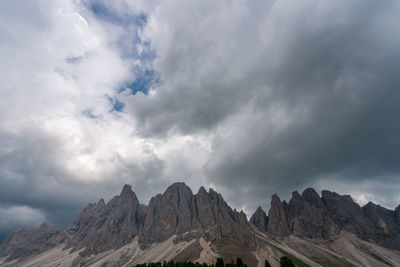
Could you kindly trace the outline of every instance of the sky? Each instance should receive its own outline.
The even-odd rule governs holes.
[[[149,199],[176,181],[184,181],[196,193],[200,185],[217,190],[233,208],[243,209],[249,216],[259,205],[268,211],[271,194],[276,193],[288,201],[292,191],[313,187],[318,191],[325,189],[351,195],[361,206],[371,201],[392,209],[400,203],[400,4],[397,0],[239,0],[203,1],[181,0],[27,0],[23,1],[1,0],[0,8],[0,237],[17,228],[35,226],[46,221],[65,228],[87,203],[119,194],[124,184],[131,184],[142,203],[147,204]]]

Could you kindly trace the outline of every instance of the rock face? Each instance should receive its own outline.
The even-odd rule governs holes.
[[[395,220],[398,225],[400,225],[400,204],[394,211]]]
[[[209,240],[222,236],[229,235],[245,243],[254,242],[253,235],[243,229],[249,227],[245,213],[231,209],[220,195],[211,189],[207,192],[202,186],[195,196],[189,187],[183,183],[176,183],[168,187],[164,193],[156,196],[151,199],[148,206],[141,205],[138,200],[130,185],[125,185],[120,195],[113,198],[106,204],[103,199],[94,204],[90,203],[79,213],[72,225],[62,232],[57,234],[49,248],[59,244],[66,244],[66,247],[76,250],[85,249],[79,253],[83,256],[100,253],[112,249],[117,249],[133,241],[136,236],[141,245],[145,246],[163,241],[174,235],[191,234],[185,238],[202,237]],[[33,238],[33,228],[14,233],[26,244]],[[15,246],[11,246],[5,242],[5,246],[13,251]],[[27,255],[31,252],[21,253],[17,251],[18,255]],[[9,255],[6,250],[3,255]],[[40,251],[36,249],[33,254]]]
[[[282,203],[277,195],[272,195],[271,206],[268,217],[268,225],[265,231],[275,236],[282,237],[287,236],[292,234],[301,238],[305,238],[328,240],[335,239],[342,230],[357,234],[358,236],[367,241],[371,241],[385,247],[400,250],[400,225],[399,221],[400,206],[393,211],[384,208],[371,202],[361,208],[351,197],[347,195],[342,196],[334,192],[326,191],[322,191],[322,198],[313,188],[308,188],[301,195],[296,191],[292,193],[292,197],[288,205],[284,200]],[[259,216],[257,211],[250,220],[259,230],[263,229],[259,221],[255,219]]]
[[[365,240],[372,240],[382,246],[393,249],[397,249],[400,248],[400,224],[396,220],[396,215],[395,211],[389,210],[373,203],[371,201],[362,208],[366,217],[370,223],[368,229],[361,234]]]
[[[314,189],[308,188],[303,193],[301,197],[297,191],[293,192],[292,197],[289,203],[290,224],[289,227],[296,236],[318,239],[333,239],[339,232],[339,227],[334,222],[325,206]]]
[[[192,190],[183,183],[177,183],[172,185],[161,195],[159,194],[151,199],[148,208],[148,212],[145,219],[141,237],[141,241],[147,243],[153,243],[163,241],[169,237],[176,233],[181,234],[190,231],[194,222],[194,202]]]
[[[263,232],[266,232],[268,228],[268,217],[264,211],[261,207],[258,207],[257,209],[250,219],[250,223],[256,226],[257,229]]]
[[[273,194],[271,202],[271,207],[268,216],[269,219],[267,228],[269,233],[276,236],[286,236],[290,234],[291,232],[289,226],[289,222],[290,218],[289,213],[289,208],[288,204],[284,201],[285,202],[281,202],[280,198],[275,194]]]
[[[365,219],[364,213],[362,208],[356,203],[353,200],[350,195],[340,195],[334,192],[324,190],[322,193],[322,199],[334,219],[341,228],[350,232],[354,232],[354,233],[367,231],[371,226],[369,221]]]
[[[24,257],[31,255],[37,254],[52,248],[57,244],[57,240],[60,233],[60,230],[55,226],[50,225],[46,223],[42,223],[38,228],[30,228],[26,229],[18,230],[8,235],[0,247],[0,257],[5,256],[9,256],[9,259],[14,259]]]
[[[189,187],[183,183],[175,183],[168,188],[164,194],[153,197],[150,201],[143,227],[140,236],[140,241],[145,244],[159,242],[163,241],[175,234],[180,234],[197,231],[197,234],[202,234],[201,230],[208,229],[207,235],[203,230],[205,238],[212,239],[219,235],[223,235],[229,232],[234,228],[245,227],[249,227],[245,214],[231,209],[223,199],[222,196],[211,189],[207,192],[202,186],[195,196]]]
[[[62,241],[67,243],[69,247],[73,247],[77,249],[85,248],[81,255],[94,254],[110,249],[121,247],[131,242],[137,235],[141,224],[145,216],[144,211],[130,185],[125,185],[120,195],[113,198],[106,205],[102,198],[97,204],[88,204],[86,208],[80,212],[78,216],[71,226],[64,231],[64,236]]]

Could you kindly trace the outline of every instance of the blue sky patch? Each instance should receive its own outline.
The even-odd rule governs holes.
[[[146,24],[148,20],[146,14],[140,13],[133,14],[126,11],[121,12],[120,6],[118,10],[109,2],[105,0],[86,0],[85,5],[92,14],[100,21],[117,25],[124,28],[125,33],[116,41],[109,44],[118,50],[122,58],[129,59],[139,60],[140,64],[134,66],[131,70],[133,73],[134,78],[125,82],[121,87],[116,90],[117,96],[106,96],[112,105],[112,109],[110,111],[122,112],[124,108],[125,104],[118,100],[118,94],[127,91],[134,95],[139,92],[144,94],[148,94],[149,90],[160,84],[160,74],[152,68],[152,63],[156,57],[156,53],[151,47],[150,43],[140,38],[139,32]],[[138,49],[139,45],[141,47],[140,54]]]
[[[95,115],[91,109],[87,109],[83,111],[82,110],[82,115],[83,115],[88,118],[93,119],[97,119],[101,117],[102,116]]]
[[[112,23],[125,25],[129,24],[133,24],[137,26],[142,27],[147,23],[147,17],[144,13],[132,14],[126,12],[122,14],[116,10],[112,8],[112,2],[101,0],[88,0],[85,4],[88,8],[98,19]]]
[[[118,98],[113,98],[109,96],[106,96],[106,97],[112,106],[112,108],[108,111],[111,112],[122,112],[125,106],[125,104],[117,99]]]
[[[131,90],[131,91],[134,96],[137,92],[141,92],[147,95],[150,89],[150,88],[154,86],[159,84],[159,73],[153,70],[139,70],[139,73],[137,74],[137,78],[132,82],[121,88],[120,92],[124,91],[128,89]]]

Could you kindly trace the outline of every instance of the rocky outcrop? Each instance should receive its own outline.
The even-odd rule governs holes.
[[[54,247],[57,243],[60,231],[56,226],[50,225],[46,223],[42,223],[38,228],[31,228],[18,230],[8,235],[0,247],[0,257],[7,256],[9,260],[20,258],[40,253]]]
[[[394,214],[395,220],[398,226],[399,224],[400,226],[400,205],[394,210]]]
[[[292,194],[292,198],[289,203],[289,212],[290,220],[289,225],[292,233],[297,236],[302,237],[306,237],[316,239],[324,239],[328,240],[334,238],[339,232],[339,227],[334,222],[326,208],[316,192],[310,188],[305,190],[301,197],[296,190]]]
[[[288,204],[284,201],[282,203],[277,195],[272,196],[271,207],[268,217],[269,218],[267,230],[273,235],[278,236],[287,236],[291,234],[301,237],[320,239],[332,239],[339,231],[339,227],[335,224],[323,202],[315,191],[314,189],[308,188],[303,192],[302,196],[296,191],[292,193],[292,197]]]
[[[366,240],[372,240],[382,246],[393,249],[397,249],[400,248],[400,225],[396,221],[396,216],[395,211],[390,210],[370,202],[362,207],[366,218],[371,223],[369,227],[366,232],[358,233]]]
[[[356,204],[349,196],[343,196],[327,191],[322,191],[322,199],[315,190],[311,188],[307,188],[301,195],[296,191],[292,193],[292,197],[288,204],[281,202],[278,196],[272,196],[271,207],[269,214],[268,232],[277,236],[287,236],[291,234],[300,237],[305,237],[315,239],[322,239],[329,240],[335,238],[342,228],[354,232],[357,227],[351,223],[356,224],[362,221],[363,211],[361,207]],[[363,229],[367,227],[367,223],[364,222],[365,225]]]
[[[294,235],[301,238],[307,238],[325,240],[331,240],[336,238],[342,229],[343,230],[356,234],[363,239],[391,249],[400,249],[400,206],[393,211],[382,207],[371,202],[361,208],[349,195],[340,195],[334,192],[326,191],[322,191],[322,198],[313,188],[307,188],[301,195],[296,191],[292,193],[292,197],[288,205],[284,200],[282,203],[277,195],[272,195],[271,206],[268,217],[268,225],[265,231],[275,236],[282,237],[290,235]],[[250,221],[253,224],[260,230],[264,229],[260,219],[260,212],[258,209]]]
[[[269,221],[268,222],[268,232],[276,236],[286,236],[290,234],[291,232],[289,225],[290,218],[289,211],[289,206],[284,200],[282,203],[280,199],[275,193],[272,197],[270,210],[268,214]]]
[[[183,183],[175,183],[168,188],[162,195],[157,195],[150,200],[140,239],[142,243],[153,243],[163,241],[176,233],[181,234],[189,231],[193,229],[195,213],[193,194],[190,188]]]
[[[370,221],[365,218],[364,212],[362,208],[348,195],[340,195],[334,192],[323,190],[322,193],[322,199],[332,216],[335,221],[340,227],[342,229],[353,233],[366,232],[370,231],[372,225]]]
[[[85,248],[81,254],[83,255],[99,253],[109,249],[113,249],[121,247],[129,243],[138,235],[140,226],[145,216],[143,209],[140,205],[136,195],[132,190],[131,185],[125,185],[120,195],[113,198],[106,205],[102,198],[97,204],[88,204],[86,208],[80,212],[76,219],[71,226],[64,231],[62,242],[66,242],[68,246],[76,249]]]
[[[221,236],[241,232],[240,227],[248,227],[247,219],[245,214],[231,209],[224,200],[221,195],[210,189],[208,193],[202,186],[195,196],[189,187],[183,183],[175,183],[168,188],[162,195],[160,194],[150,200],[143,228],[140,234],[140,242],[144,244],[149,244],[163,241],[175,234],[179,235],[186,233],[190,233],[195,236],[202,236],[209,240]]]
[[[268,228],[268,217],[264,211],[261,207],[258,207],[254,214],[251,217],[249,222],[254,225],[256,226],[256,228],[262,232],[266,232]]]

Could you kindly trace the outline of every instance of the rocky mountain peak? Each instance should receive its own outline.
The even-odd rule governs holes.
[[[202,186],[201,186],[198,191],[197,195],[204,195],[202,196],[207,195],[207,190]]]
[[[280,198],[276,194],[271,197],[271,208],[268,215],[268,224],[267,231],[273,235],[282,236],[286,236],[292,234],[301,237],[305,237],[319,239],[332,239],[339,232],[339,228],[335,223],[324,203],[314,189],[308,187],[301,195],[296,191],[293,192],[288,205],[285,201],[281,202]],[[250,222],[256,225],[256,227],[260,229],[255,223],[255,217]]]
[[[321,199],[319,195],[314,189],[309,187],[303,191],[302,196],[305,200],[311,204],[318,205],[320,205],[322,203]]]
[[[104,208],[106,204],[105,203],[104,199],[103,198],[99,200],[96,205],[98,208]]]
[[[374,238],[377,243],[387,247],[395,249],[400,247],[400,226],[396,220],[396,215],[395,211],[387,209],[379,205],[370,202],[362,207],[367,223],[368,221],[367,228],[362,234],[365,239]],[[377,235],[380,239],[376,239]]]
[[[263,232],[266,232],[268,228],[268,217],[263,209],[259,206],[255,212],[251,217],[250,219],[250,223],[256,226],[257,229]]]
[[[210,196],[211,197],[215,199],[220,199],[218,198],[222,197],[222,195],[218,193],[211,188],[210,187],[208,193]]]
[[[292,192],[292,197],[289,202],[289,208],[291,209],[291,213],[294,215],[295,215],[302,212],[306,203],[304,199],[300,195],[297,191],[293,191],[295,192]]]
[[[131,185],[125,184],[119,196],[120,200],[123,201],[133,201],[139,203],[138,199],[135,193],[133,192],[132,187]]]
[[[271,206],[274,205],[280,205],[281,203],[281,201],[278,195],[277,194],[273,194],[271,197]]]
[[[81,253],[82,256],[100,253],[112,249],[123,247],[137,237],[142,248],[164,241],[176,234],[182,241],[202,237],[208,241],[215,240],[226,236],[249,246],[256,245],[255,235],[248,223],[253,224],[257,229],[277,237],[292,235],[303,238],[330,240],[335,239],[341,230],[349,231],[368,241],[372,241],[387,248],[400,249],[400,206],[391,211],[371,202],[362,208],[348,196],[322,190],[322,198],[313,188],[308,188],[300,195],[297,191],[293,192],[289,203],[280,200],[279,196],[275,194],[271,197],[271,207],[267,215],[259,206],[248,222],[245,213],[231,208],[219,193],[210,188],[208,192],[201,186],[196,195],[185,183],[175,183],[166,189],[163,194],[159,194],[152,198],[147,206],[140,204],[130,185],[125,185],[119,194],[106,203],[102,198],[96,203],[89,203],[78,215],[72,225],[62,232],[55,227],[45,223],[37,228],[31,228],[17,231],[9,235],[0,247],[0,256],[7,255],[16,258],[34,254],[48,249],[62,243],[75,250],[83,249]],[[33,249],[23,250],[25,246]]]
[[[126,183],[123,187],[123,188],[120,195],[123,195],[125,193],[131,193],[133,192],[132,187],[131,185],[127,184]]]
[[[21,258],[27,256],[45,251],[55,246],[57,243],[60,231],[56,226],[46,223],[42,223],[39,227],[35,228],[31,228],[18,230],[8,235],[4,242],[0,245],[0,257],[5,256],[9,256],[9,259]]]
[[[289,220],[288,205],[285,203],[281,202],[280,197],[279,199],[278,195],[274,194],[271,199],[271,207],[268,216],[269,221],[268,222],[268,232],[269,232],[274,235],[279,236],[285,236],[290,234],[289,224]]]
[[[322,193],[322,199],[335,221],[344,229],[351,232],[356,232],[360,231],[363,232],[368,231],[369,226],[364,217],[364,211],[357,203],[353,201],[351,197],[347,195],[340,195],[334,192],[323,190]]]
[[[85,248],[81,255],[94,254],[99,253],[109,249],[118,248],[132,241],[137,236],[141,224],[144,218],[144,211],[140,205],[136,195],[133,191],[131,185],[124,185],[120,195],[113,198],[106,204],[104,200],[100,199],[96,204],[88,204],[85,209],[80,212],[73,224],[64,231],[64,238],[69,247],[73,247],[77,249]]]
[[[162,196],[162,198],[168,201],[173,206],[179,207],[178,206],[182,203],[179,201],[186,201],[193,197],[193,195],[192,191],[185,183],[181,182],[177,182],[168,187]]]
[[[141,233],[140,241],[145,244],[163,241],[173,235],[191,232],[209,228],[210,226],[221,225],[227,226],[233,224],[247,225],[247,219],[245,213],[232,210],[223,199],[220,194],[211,189],[207,192],[204,187],[201,187],[196,195],[193,195],[192,191],[186,184],[179,182],[172,185],[160,196],[151,199],[148,208],[147,213]]]
[[[165,190],[164,194],[168,194],[177,192],[181,194],[184,193],[189,193],[193,194],[191,188],[188,186],[183,182],[176,182],[171,185]]]
[[[302,195],[301,197],[300,194],[297,192],[299,191],[293,191],[292,194],[292,200],[297,199],[302,199]]]
[[[395,219],[397,224],[400,225],[400,204],[394,211],[394,213]]]

